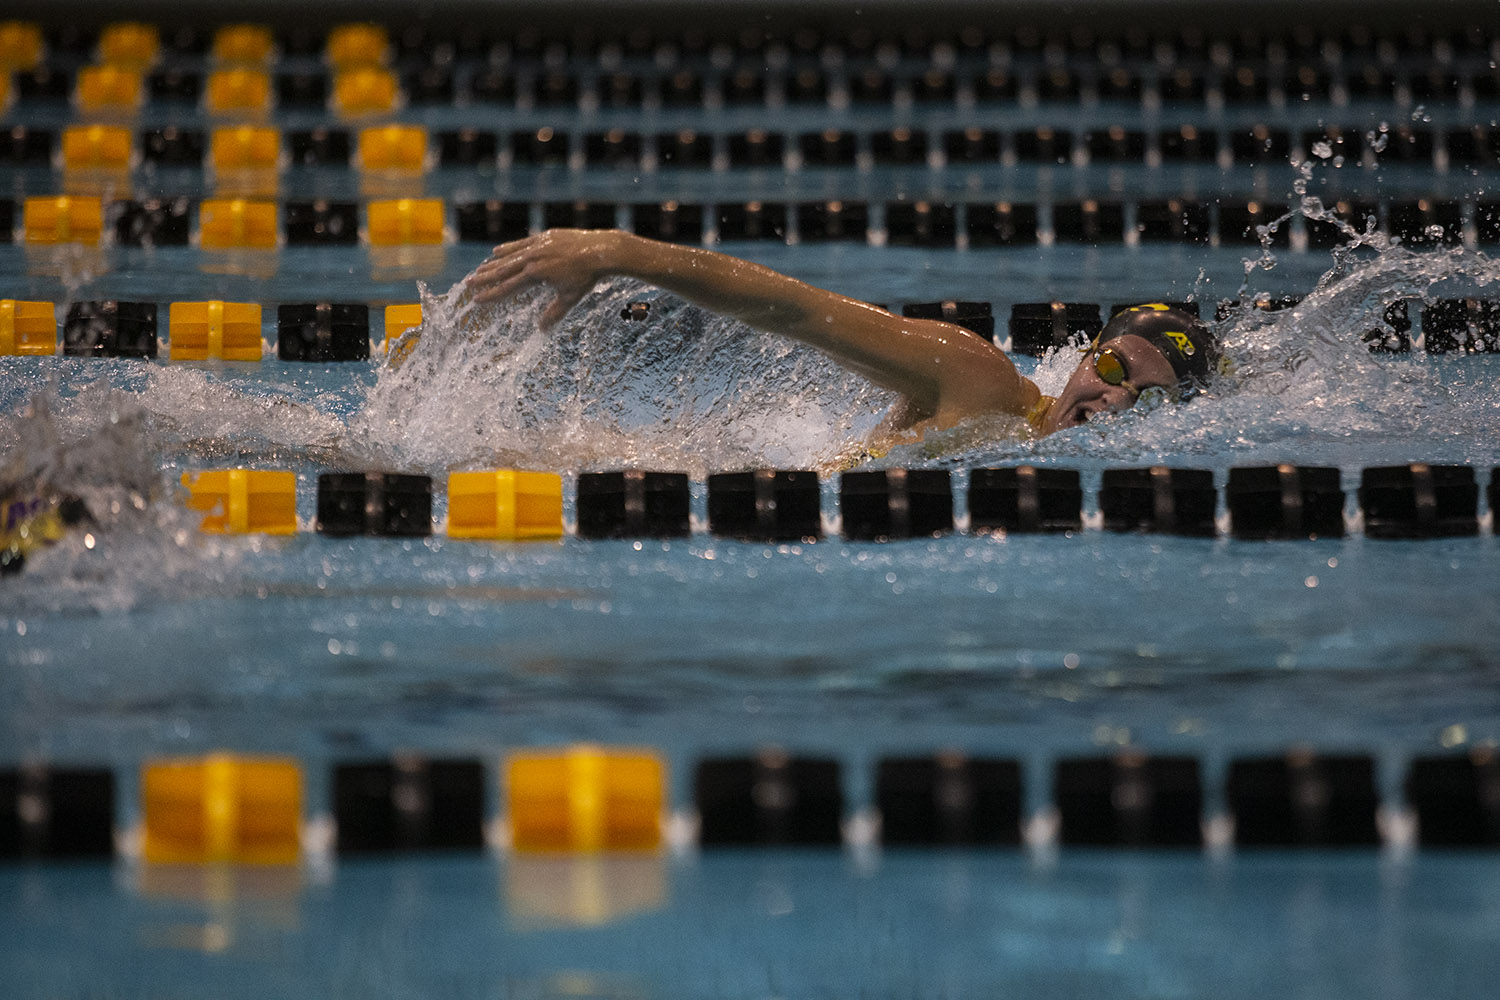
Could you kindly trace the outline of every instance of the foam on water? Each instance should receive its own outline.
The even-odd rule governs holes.
[[[0,419],[0,456],[13,450],[29,415],[46,414],[63,443],[85,440],[100,426],[118,423],[122,414],[129,414],[153,452],[168,458],[221,459],[236,457],[253,462],[342,460],[346,440],[345,418],[363,396],[366,387],[355,370],[349,384],[332,391],[294,376],[268,378],[259,365],[157,365],[128,360],[63,358],[43,361],[11,359],[14,375],[0,401],[8,413]]]
[[[382,368],[351,428],[351,447],[374,460],[437,469],[496,463],[566,471],[611,466],[672,468],[700,475],[719,470],[761,467],[831,467],[854,453],[895,399],[815,352],[692,307],[634,281],[616,280],[595,291],[552,335],[540,332],[537,321],[546,297],[537,294],[503,307],[473,304],[461,283],[442,296],[423,291],[425,324],[392,350],[403,362]],[[648,320],[623,322],[621,312],[638,300],[650,303]]]

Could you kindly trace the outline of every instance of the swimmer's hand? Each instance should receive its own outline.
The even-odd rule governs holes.
[[[549,331],[602,280],[612,272],[611,264],[619,259],[622,233],[607,231],[554,229],[523,239],[500,245],[466,280],[475,302],[490,303],[504,301],[536,286],[546,286],[554,292],[555,297],[539,318],[542,330]]]

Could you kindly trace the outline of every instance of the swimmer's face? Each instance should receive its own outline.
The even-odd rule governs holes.
[[[1090,351],[1082,360],[1044,419],[1041,429],[1043,434],[1078,426],[1097,413],[1124,411],[1133,406],[1143,391],[1157,386],[1175,394],[1177,387],[1177,377],[1170,363],[1152,343],[1139,336],[1127,334],[1114,338]],[[1095,365],[1096,353],[1106,347],[1112,349],[1125,366],[1124,385],[1111,385],[1099,375]]]

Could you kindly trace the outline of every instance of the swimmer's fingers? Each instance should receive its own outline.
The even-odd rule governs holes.
[[[548,285],[555,293],[553,300],[542,313],[539,324],[543,330],[549,330],[556,326],[564,317],[592,288],[593,282],[566,278],[549,278],[540,276],[523,267],[495,271],[482,278],[476,271],[477,287],[474,297],[476,302],[489,303],[504,301],[540,284]]]
[[[545,283],[554,284],[557,268],[537,259],[533,254],[516,253],[501,259],[489,259],[480,264],[469,278],[468,284],[475,292],[476,298],[482,301],[492,301],[510,296],[527,286]]]
[[[518,247],[512,244],[509,244],[495,248],[495,252],[489,257],[482,261],[477,270],[495,269],[513,264],[525,251],[525,247]]]
[[[589,245],[591,234],[576,230],[562,229],[552,229],[495,246],[485,264],[514,259],[522,256],[535,259],[562,258],[576,261]]]
[[[555,283],[574,277],[579,269],[576,258],[566,253],[562,253],[541,238],[549,234],[541,235],[497,247],[495,255],[481,263],[475,270],[470,281],[482,289],[487,286],[504,284],[519,275],[527,276],[532,283]]]
[[[479,293],[483,293],[487,288],[508,280],[524,272],[524,265],[513,261],[487,261],[478,266],[468,280],[468,285]]]
[[[512,255],[530,245],[536,240],[537,236],[530,236],[507,242],[494,247],[489,260],[498,260]]]
[[[491,269],[479,268],[469,279],[468,286],[472,291],[474,300],[480,302],[494,302],[509,298],[528,288],[545,282],[544,280],[520,267],[500,267]]]
[[[594,286],[598,278],[595,266],[590,263],[596,256],[600,234],[569,230],[552,230],[495,247],[491,257],[479,265],[469,280],[477,302],[498,302],[541,284],[555,291],[555,299],[543,312],[541,323],[543,330],[555,326]]]

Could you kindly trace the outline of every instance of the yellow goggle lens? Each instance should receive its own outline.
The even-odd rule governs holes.
[[[1124,383],[1126,376],[1126,371],[1122,361],[1111,349],[1105,349],[1096,356],[1094,365],[1096,372],[1103,381],[1112,386],[1117,386]]]

